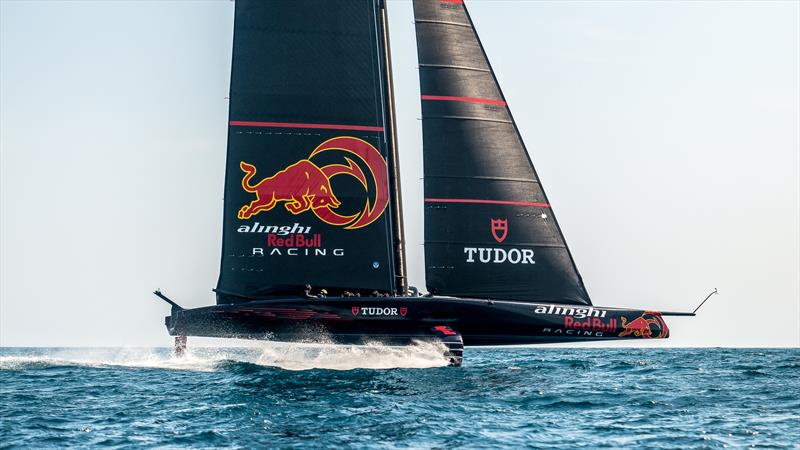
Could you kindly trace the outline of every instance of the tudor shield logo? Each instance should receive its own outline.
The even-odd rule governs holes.
[[[357,306],[353,306],[351,309],[352,314],[355,316],[357,316],[360,310],[361,309]]]
[[[407,312],[408,312],[408,308],[406,307],[400,307],[399,310],[401,316],[406,316]]]
[[[508,219],[490,219],[491,227],[491,231],[494,238],[498,243],[502,243],[506,239],[508,232]]]

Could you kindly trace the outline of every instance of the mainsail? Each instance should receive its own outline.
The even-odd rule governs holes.
[[[542,302],[591,304],[590,300],[526,149],[462,0],[414,0],[414,6],[422,99],[425,211],[425,250],[427,287],[433,294]]]
[[[377,0],[315,0],[271,1],[237,0],[235,6],[234,44],[231,77],[227,167],[226,171],[221,271],[217,288],[219,304],[301,293],[305,284],[328,289],[397,292],[402,276],[395,261],[399,210],[392,204],[397,193],[391,188],[396,174],[392,154],[392,117],[387,80],[387,59],[382,4]]]

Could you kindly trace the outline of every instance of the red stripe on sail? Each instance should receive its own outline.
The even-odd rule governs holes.
[[[463,0],[438,0],[442,3],[448,3],[463,4]]]
[[[231,120],[228,125],[233,126],[257,127],[278,128],[295,128],[318,129],[344,130],[353,131],[372,131],[383,132],[385,128],[374,126],[348,125],[344,124],[322,124],[300,123],[269,122],[247,121],[235,121]]]
[[[434,198],[426,198],[423,200],[427,203],[457,203],[480,204],[496,204],[505,205],[524,206],[545,207],[549,207],[552,205],[545,203],[512,201],[477,199],[456,199]]]
[[[422,100],[439,101],[452,101],[461,102],[476,103],[506,106],[507,104],[505,101],[480,98],[450,96],[449,96],[421,95]]]

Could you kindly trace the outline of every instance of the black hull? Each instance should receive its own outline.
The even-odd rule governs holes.
[[[668,338],[669,332],[660,312],[626,309],[441,297],[338,297],[317,299],[295,298],[274,299],[190,309],[173,308],[172,314],[165,319],[170,335],[254,339],[290,342],[308,342],[323,341],[342,344],[358,344],[377,341],[392,345],[404,345],[419,339],[440,339],[459,334],[463,337],[463,344],[469,346],[535,344],[630,339]]]

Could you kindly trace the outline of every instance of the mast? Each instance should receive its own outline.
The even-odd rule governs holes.
[[[386,111],[387,116],[386,125],[386,134],[389,150],[389,161],[391,197],[390,204],[393,205],[392,212],[393,237],[396,289],[399,295],[405,295],[408,290],[407,271],[405,257],[404,221],[403,216],[402,197],[396,127],[396,119],[394,99],[393,77],[388,21],[387,5],[385,0],[379,0],[379,6],[381,17],[381,39],[383,46],[385,77],[386,81],[385,85]]]

